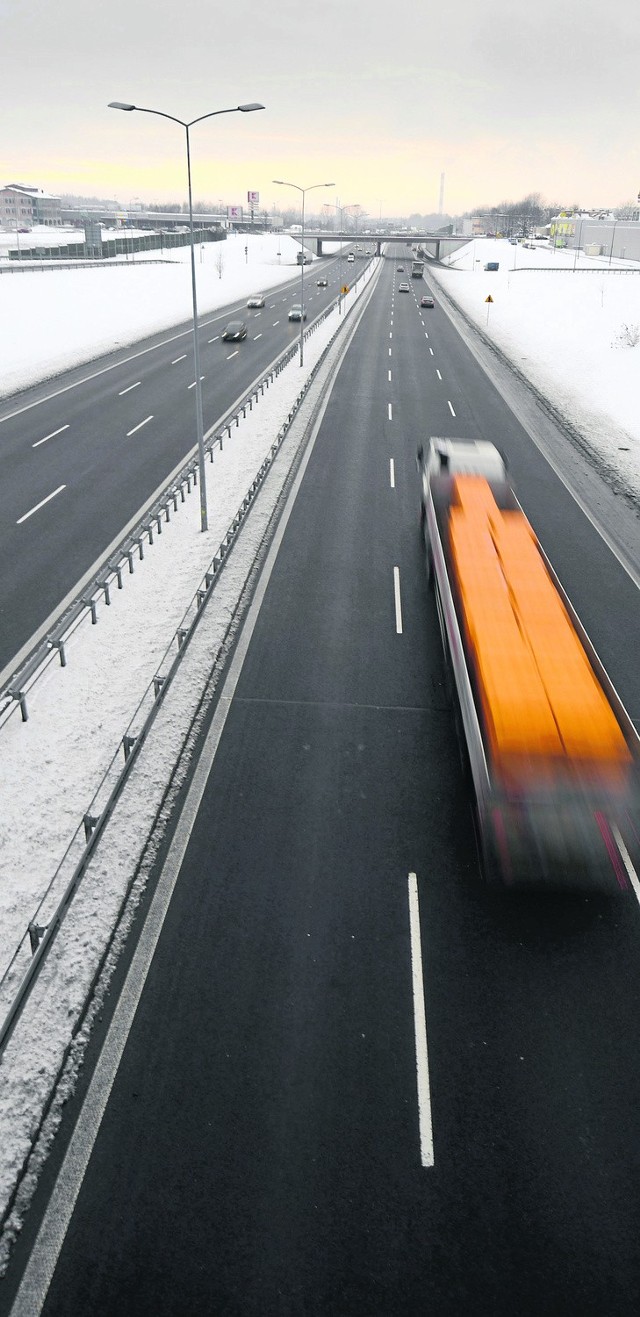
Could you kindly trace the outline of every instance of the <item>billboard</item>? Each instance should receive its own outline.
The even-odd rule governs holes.
[[[259,204],[259,191],[247,191],[247,200],[248,204],[252,206]]]
[[[243,214],[243,208],[240,206],[227,206],[227,218],[230,220],[242,220]]]

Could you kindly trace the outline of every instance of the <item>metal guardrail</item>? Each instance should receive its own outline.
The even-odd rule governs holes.
[[[607,274],[640,274],[640,268],[630,268],[610,267],[606,266],[593,268],[575,268],[569,266],[556,268],[552,266],[537,267],[529,266],[511,267],[505,272],[521,274],[533,272],[537,273],[570,274],[598,275]]]
[[[0,980],[0,1007],[4,1003],[5,1016],[0,1027],[0,1058],[9,1040],[16,1022],[83,877],[98,840],[115,807],[136,758],[148,734],[219,574],[300,406],[346,318],[339,322],[335,333],[317,360],[229,527],[166,650],[154,676],[142,698],[65,853]],[[176,509],[179,495],[184,502],[184,484],[191,480],[197,484],[197,454],[141,523],[141,535],[128,536],[118,554],[113,555],[104,566],[122,575],[133,543],[141,549],[145,533],[153,535],[152,522],[160,534],[163,515],[169,521],[169,503]],[[244,401],[207,445],[211,461],[216,444],[222,447],[225,430],[227,435],[268,384],[299,351],[298,340],[279,357],[267,376],[247,394]],[[64,643],[80,616],[72,605],[73,619],[68,612],[42,648],[59,651],[61,664],[65,664]],[[76,603],[95,624],[98,618],[93,594],[98,588],[108,605],[108,583],[97,574],[91,598]],[[306,340],[335,309],[333,302],[305,331]],[[35,665],[35,656],[26,666]]]
[[[35,261],[31,264],[24,262],[16,262],[8,265],[0,264],[0,275],[7,274],[38,272],[46,270],[82,270],[90,268],[113,268],[117,266],[126,266],[130,268],[143,268],[148,265],[164,263],[176,263],[167,258],[156,257],[137,262],[118,258],[93,260],[80,258],[74,261]]]

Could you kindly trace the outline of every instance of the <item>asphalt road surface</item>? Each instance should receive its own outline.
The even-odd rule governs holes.
[[[431,434],[490,438],[505,449],[523,505],[632,714],[640,709],[640,620],[635,587],[480,370],[439,306],[419,313],[414,290],[398,295],[395,263],[389,261],[339,374],[275,563],[158,946],[42,1310],[49,1317],[77,1314],[375,1315],[636,1315],[640,1299],[640,975],[640,912],[636,900],[501,894],[484,889],[444,677],[435,606],[426,586],[418,520],[415,447]],[[7,1300],[18,1281],[83,1096],[73,1100],[4,1285]]]

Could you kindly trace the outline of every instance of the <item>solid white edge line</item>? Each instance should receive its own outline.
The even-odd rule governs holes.
[[[32,444],[32,448],[36,448],[47,441],[51,438],[56,436],[70,428],[68,423],[58,429]]]
[[[434,1156],[426,1023],[418,893],[416,873],[411,872],[408,877],[408,887],[410,930],[416,1066],[421,1161],[422,1167],[434,1167]]]
[[[20,525],[49,502],[67,487],[66,484],[62,484],[46,497],[26,513],[17,520],[16,524]]]
[[[612,823],[612,831],[631,884],[637,901],[640,905],[640,881],[634,867],[622,837],[616,825]]]
[[[186,798],[126,979],[63,1161],[55,1183],[9,1317],[39,1317],[54,1273],[85,1173],[142,993],[205,789],[278,553],[331,396],[328,389],[277,527],[240,634],[211,725]]]
[[[133,428],[133,429],[126,433],[126,437],[129,437],[135,433],[141,428],[147,424],[153,417],[153,413],[140,423]]]
[[[396,624],[396,633],[401,635],[403,630],[402,623],[401,598],[400,593],[400,575],[398,566],[394,566],[393,570],[394,582],[394,593]]]
[[[395,490],[395,468],[394,459],[390,457],[390,487]]]

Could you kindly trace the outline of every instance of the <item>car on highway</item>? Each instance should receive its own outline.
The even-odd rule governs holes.
[[[404,273],[404,267],[403,265],[399,265],[397,268],[397,272],[400,273]]]
[[[432,296],[428,295],[423,295],[420,302],[421,307],[433,308],[435,304]]]
[[[349,253],[348,257],[347,258],[348,263],[352,263],[355,262],[355,257],[353,253]]]
[[[247,326],[244,321],[237,319],[230,320],[223,330],[221,336],[222,341],[239,341],[247,338]]]
[[[299,304],[293,304],[288,313],[288,321],[306,321],[307,317],[306,310]]]
[[[411,291],[409,283],[405,282],[400,282],[398,289],[399,292],[405,292],[409,293]]]
[[[247,302],[247,308],[260,308],[265,307],[266,303],[265,295],[261,294],[255,294],[250,296]]]
[[[319,278],[316,282],[317,287],[328,287],[328,280],[325,278]]]

